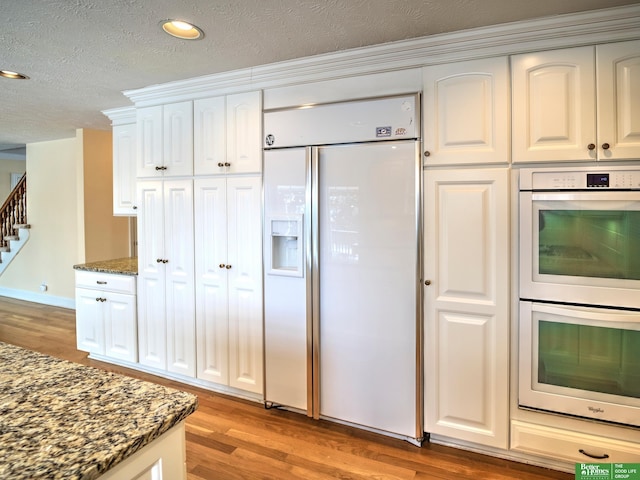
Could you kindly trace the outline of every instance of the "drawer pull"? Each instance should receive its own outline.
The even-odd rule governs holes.
[[[590,458],[597,459],[605,459],[609,458],[609,455],[608,454],[598,455],[594,455],[587,452],[583,449],[579,449],[579,452],[584,455]]]
[[[96,281],[97,284],[102,285],[106,285],[107,283],[107,281]]]

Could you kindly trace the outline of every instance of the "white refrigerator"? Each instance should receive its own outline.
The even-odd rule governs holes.
[[[422,421],[420,279],[420,168],[417,136],[419,129],[416,95],[318,106],[311,109],[281,110],[265,114],[264,197],[265,244],[265,400],[268,404],[306,411],[309,416],[349,423],[418,442],[422,440]]]

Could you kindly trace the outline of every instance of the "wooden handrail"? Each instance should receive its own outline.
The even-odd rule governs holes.
[[[6,247],[8,243],[7,237],[15,236],[16,225],[23,225],[27,224],[26,195],[26,173],[25,173],[6,199],[0,211],[0,247]]]

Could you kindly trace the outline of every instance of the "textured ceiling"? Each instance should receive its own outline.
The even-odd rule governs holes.
[[[71,137],[77,128],[109,129],[109,120],[99,111],[131,104],[120,92],[161,83],[358,47],[544,16],[638,3],[638,0],[266,0],[0,0],[0,70],[16,71],[29,76],[29,80],[19,81],[0,78],[0,150],[21,144]],[[205,39],[191,42],[176,39],[163,33],[159,26],[160,20],[177,18],[195,23],[205,31]]]

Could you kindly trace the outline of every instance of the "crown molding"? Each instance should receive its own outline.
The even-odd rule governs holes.
[[[640,3],[633,5],[510,23],[455,32],[307,57],[288,61],[187,79],[123,92],[137,106],[145,106],[298,84],[421,67],[436,64],[537,51],[630,40],[640,38]]]
[[[101,111],[102,114],[108,117],[111,121],[113,126],[128,124],[136,122],[136,110],[134,106],[127,106],[125,107],[120,107]]]

